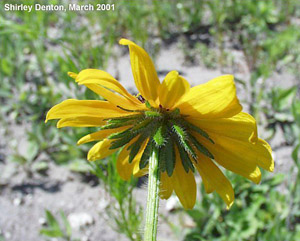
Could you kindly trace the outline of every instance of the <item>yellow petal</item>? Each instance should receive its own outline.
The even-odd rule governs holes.
[[[216,141],[216,145],[224,150],[228,153],[233,157],[243,160],[244,163],[249,163],[249,165],[257,165],[268,171],[274,171],[274,162],[271,153],[272,151],[268,143],[261,139],[258,139],[258,142],[254,143],[239,140],[226,137],[217,136],[214,134],[209,135]]]
[[[181,113],[195,118],[211,119],[216,118],[226,118],[231,117],[239,113],[243,109],[239,102],[236,95],[236,90],[232,75],[225,75],[214,79],[204,84],[199,85],[190,89],[189,93],[183,97],[177,107],[180,108]]]
[[[139,103],[138,104],[131,101],[121,96],[116,94],[109,90],[99,85],[91,84],[85,84],[86,88],[87,87],[96,93],[101,96],[112,104],[116,106],[120,106],[126,109],[135,110],[146,109],[145,104]]]
[[[80,72],[76,77],[76,82],[81,85],[88,85],[90,86],[88,88],[92,86],[101,86],[114,91],[118,93],[134,103],[139,104],[141,103],[134,97],[129,93],[127,91],[120,83],[109,74],[106,72],[101,70],[95,69],[85,69]],[[95,90],[98,88],[94,87],[96,88],[91,89],[97,93]],[[73,72],[72,74],[74,76],[75,76]]]
[[[143,144],[139,152],[130,164],[129,161],[129,156],[130,150],[127,150],[128,147],[137,140],[138,137],[136,137],[125,146],[120,153],[117,160],[117,170],[120,176],[123,180],[129,180],[132,174],[136,177],[139,177],[144,175],[148,173],[148,169],[147,167],[141,170],[139,168],[139,162],[144,150],[147,143],[147,141],[143,143]]]
[[[208,158],[202,154],[198,152],[198,161],[195,165],[198,171],[202,178],[208,182],[212,189],[216,191],[226,203],[228,208],[233,204],[234,200],[234,192],[231,184],[228,180],[216,165]]]
[[[214,156],[216,162],[227,169],[238,174],[243,176],[247,178],[255,183],[259,183],[261,179],[261,173],[257,165],[257,160],[252,156],[256,155],[253,150],[247,149],[245,142],[240,141],[236,141],[232,139],[226,137],[220,136],[210,133],[209,132],[209,136],[214,140],[215,144],[213,144],[205,139],[201,135],[195,134],[200,143],[202,143]],[[255,145],[248,142],[251,145]]]
[[[148,172],[148,164],[145,168],[141,169],[139,167],[140,160],[145,149],[148,142],[148,138],[142,145],[139,152],[136,156],[133,161],[135,163],[134,166],[133,171],[133,175],[136,177],[141,177],[147,174]]]
[[[205,189],[205,192],[209,194],[210,193],[211,193],[215,190],[211,183],[209,181],[206,177],[206,176],[200,174],[201,176],[202,181]]]
[[[268,171],[273,172],[274,170],[274,161],[272,155],[272,150],[269,144],[264,140],[259,138],[253,149],[257,152],[255,153],[257,153],[255,158],[257,165]]]
[[[71,78],[76,79],[76,77],[79,75],[76,73],[72,72],[68,72],[68,74]]]
[[[57,123],[57,128],[68,127],[66,126],[73,127],[92,127],[101,126],[106,123],[103,119],[95,117],[75,117],[73,118],[66,118],[60,119]]]
[[[179,156],[178,150],[176,150],[176,162],[175,167],[173,173],[171,177],[172,186],[173,186],[175,192],[184,208],[187,209],[191,209],[194,207],[196,199],[196,185],[194,175],[192,171],[190,170],[187,174],[183,167]]]
[[[161,105],[165,108],[171,109],[190,89],[190,86],[187,80],[185,80],[181,75],[180,77],[177,71],[170,71],[166,76],[159,88],[158,94],[159,96],[159,101]]]
[[[92,133],[89,134],[84,136],[79,140],[78,139],[77,145],[79,145],[90,142],[95,141],[103,140],[104,139],[110,135],[114,133],[120,132],[125,130],[129,127],[127,126],[123,127],[121,127],[113,129],[106,129],[102,130]]]
[[[146,51],[131,41],[126,39],[122,39],[118,42],[122,45],[127,45],[129,46],[131,65],[132,71],[136,86],[138,90],[145,99],[149,101],[149,103],[155,107],[155,103],[157,99],[158,95],[157,91],[160,84],[155,68],[150,57]]]
[[[208,132],[217,134],[223,136],[229,137],[235,139],[246,141],[257,142],[258,138],[257,137],[257,128],[255,119],[250,115],[241,111],[240,113],[234,116],[229,118],[211,119],[193,119],[191,116],[186,119],[191,123]]]
[[[173,191],[172,182],[170,176],[169,178],[166,172],[163,173],[161,173],[160,188],[160,197],[163,199],[168,199],[171,195]]]
[[[116,151],[114,148],[113,150],[109,149],[109,148],[113,140],[105,139],[102,141],[100,141],[96,144],[89,150],[87,159],[90,161],[93,161],[102,159],[110,155]]]
[[[131,115],[132,113],[124,111],[116,107],[110,103],[106,101],[92,100],[84,100],[68,99],[58,104],[51,108],[47,114],[46,122],[51,119],[75,118],[80,117],[84,117],[101,118],[99,119],[118,117],[122,116]]]
[[[134,163],[133,173],[134,177],[141,177],[146,175],[147,173],[148,175],[148,164],[145,168],[141,169],[139,167],[139,161],[141,157],[142,153],[140,152],[141,155],[136,160]]]
[[[117,170],[121,178],[126,181],[130,179],[133,171],[134,165],[133,161],[132,163],[129,163],[128,161],[129,157],[129,153],[127,149],[128,145],[124,147],[118,156],[117,163],[116,168],[117,166]]]

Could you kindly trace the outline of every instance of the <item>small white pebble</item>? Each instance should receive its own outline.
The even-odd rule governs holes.
[[[178,204],[178,200],[177,197],[173,196],[172,196],[167,200],[166,205],[165,207],[168,212],[169,212],[176,208],[177,204]]]
[[[46,225],[47,222],[45,218],[42,217],[38,219],[38,223],[43,226]]]
[[[82,212],[83,213],[72,213],[68,215],[68,220],[70,224],[73,229],[78,230],[82,227],[90,225],[94,223],[94,219],[93,218],[90,214]]]
[[[16,198],[13,200],[13,204],[16,206],[20,206],[22,202],[22,199],[20,198]]]

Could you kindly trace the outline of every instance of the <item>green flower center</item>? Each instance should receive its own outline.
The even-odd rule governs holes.
[[[159,167],[161,172],[167,172],[168,176],[171,176],[174,170],[176,161],[176,155],[180,155],[181,162],[186,172],[190,170],[194,171],[194,164],[192,163],[198,161],[196,150],[197,150],[213,160],[215,158],[206,147],[200,143],[194,135],[194,133],[197,133],[211,142],[214,143],[207,133],[198,127],[185,120],[185,116],[180,114],[180,110],[178,108],[174,110],[165,109],[161,106],[158,108],[153,108],[146,100],[145,102],[148,110],[143,111],[137,111],[127,110],[121,107],[118,107],[129,112],[136,112],[136,114],[115,118],[107,119],[107,124],[101,127],[101,129],[112,129],[129,126],[126,130],[112,134],[108,138],[113,140],[109,149],[115,149],[120,148],[130,143],[131,144],[126,147],[129,152],[129,163],[131,163],[139,152],[146,141],[148,141],[140,159],[139,166],[141,170],[146,167],[153,148],[157,148],[159,155]],[[144,100],[141,96],[140,99]]]

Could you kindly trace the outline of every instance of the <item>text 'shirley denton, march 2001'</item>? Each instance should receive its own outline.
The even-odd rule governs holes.
[[[36,11],[87,11],[92,11],[96,10],[97,11],[101,11],[114,10],[114,4],[96,4],[95,6],[92,4],[82,4],[84,5],[76,4],[68,4],[67,9],[64,5],[56,4],[36,4],[32,5],[20,4],[5,4],[4,6],[4,10],[7,11],[22,11],[31,12],[35,10]]]

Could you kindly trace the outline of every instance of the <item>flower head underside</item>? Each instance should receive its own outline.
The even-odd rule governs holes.
[[[120,44],[129,46],[132,71],[136,86],[139,92],[138,96],[133,96],[116,80],[110,75],[102,70],[92,69],[82,70],[79,74],[73,73],[68,73],[80,85],[84,85],[104,98],[104,101],[96,100],[81,100],[69,99],[53,107],[47,114],[46,121],[52,119],[60,119],[57,124],[58,128],[67,126],[78,127],[87,127],[94,126],[99,127],[99,131],[90,134],[81,138],[77,144],[98,141],[88,152],[88,160],[92,161],[105,158],[120,148],[117,164],[118,173],[126,181],[133,175],[138,177],[147,174],[148,159],[153,148],[158,148],[159,158],[159,167],[161,174],[161,198],[168,199],[174,190],[184,208],[193,208],[196,198],[196,186],[194,174],[195,169],[199,172],[207,194],[216,191],[230,208],[234,200],[234,194],[231,184],[219,168],[221,166],[256,183],[260,183],[261,175],[259,167],[269,171],[273,171],[274,163],[268,143],[258,137],[255,119],[251,115],[244,113],[237,97],[233,75],[220,76],[206,83],[191,88],[187,80],[174,71],[169,72],[161,83],[159,79],[151,59],[146,51],[131,41],[121,38]]]

